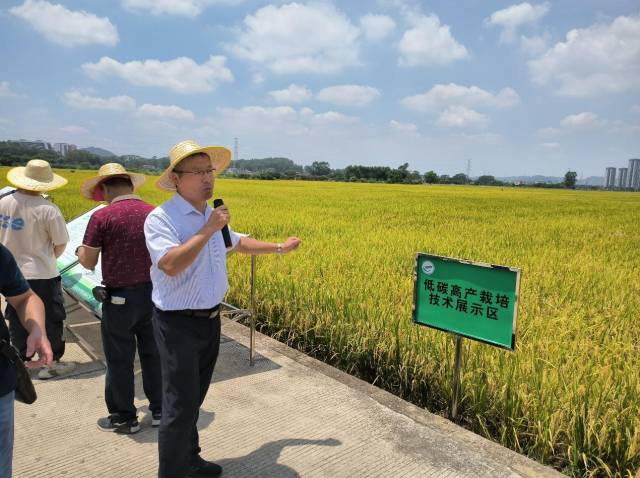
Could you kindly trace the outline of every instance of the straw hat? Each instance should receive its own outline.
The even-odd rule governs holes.
[[[200,146],[194,141],[190,140],[186,140],[174,145],[171,149],[169,155],[170,163],[168,167],[156,182],[156,186],[160,189],[168,191],[175,191],[175,185],[171,179],[170,174],[180,161],[191,155],[198,153],[204,153],[208,155],[210,159],[216,175],[217,175],[230,165],[232,153],[228,148],[221,146],[208,146],[204,147]]]
[[[34,159],[29,161],[25,167],[16,167],[9,170],[6,177],[11,184],[18,188],[30,191],[41,192],[50,191],[64,186],[68,181],[63,177],[53,173],[50,164],[46,161],[39,159]]]
[[[129,172],[121,164],[115,163],[108,163],[103,165],[99,168],[97,176],[92,177],[84,181],[80,188],[82,194],[85,198],[97,201],[103,201],[104,199],[102,189],[95,187],[105,180],[114,177],[129,177],[131,180],[133,185],[134,191],[146,181],[146,176],[142,174]]]

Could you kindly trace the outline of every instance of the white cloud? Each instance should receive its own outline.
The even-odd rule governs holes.
[[[428,112],[454,105],[463,106],[483,106],[495,108],[509,108],[515,106],[520,102],[520,98],[516,91],[511,88],[504,88],[495,94],[475,86],[466,87],[452,83],[447,84],[438,84],[423,94],[415,95],[403,98],[401,102],[406,108],[417,111],[424,112]]]
[[[560,127],[547,127],[536,130],[536,136],[542,139],[552,139],[572,133],[576,133],[584,131],[588,131],[599,128],[607,124],[607,121],[598,117],[598,115],[592,112],[582,112],[580,113],[565,116],[560,122]],[[551,143],[542,143],[545,144],[553,144]]]
[[[247,106],[240,108],[219,108],[213,121],[227,129],[239,132],[235,134],[245,134],[258,135],[262,133],[276,133],[291,136],[305,135],[312,131],[329,131],[335,127],[358,123],[358,118],[333,111],[317,113],[309,108],[304,108],[297,110],[289,106],[266,107],[258,106]]]
[[[549,127],[545,127],[538,130],[537,129],[536,135],[541,138],[554,138],[562,134],[562,131],[558,128]]]
[[[306,73],[334,73],[358,63],[358,50],[357,39],[359,31],[344,14],[338,11],[330,4],[304,4],[293,3],[278,7],[271,4],[244,18],[244,30],[238,33],[238,39],[235,44],[226,46],[228,50],[237,56],[265,67],[277,74]]]
[[[477,133],[459,132],[457,133],[452,133],[449,137],[455,141],[456,145],[462,141],[466,143],[477,145],[479,144],[484,145],[492,145],[492,146],[504,143],[505,139],[502,135],[494,133]]]
[[[283,104],[288,104],[305,102],[312,98],[312,93],[307,87],[293,84],[290,84],[286,89],[269,91],[269,95],[277,102]]]
[[[227,118],[231,118],[237,120],[250,119],[250,118],[268,122],[271,121],[283,121],[296,120],[298,115],[295,109],[289,106],[266,107],[258,106],[248,106],[240,108],[219,108],[219,111],[224,114]]]
[[[408,18],[414,27],[405,32],[399,44],[400,56],[400,66],[422,66],[444,65],[469,57],[467,49],[455,40],[451,33],[448,25],[442,25],[438,17],[432,14],[428,16],[422,15],[412,15]]]
[[[96,63],[87,63],[82,66],[83,70],[93,78],[112,76],[119,77],[132,84],[140,86],[152,86],[166,88],[173,91],[184,94],[210,92],[222,81],[233,81],[233,76],[230,70],[225,65],[226,60],[225,56],[210,56],[209,60],[202,64],[198,64],[189,57],[181,57],[167,61],[161,61],[153,59],[121,63],[109,57],[103,57]]]
[[[1,83],[0,81],[0,98],[11,99],[20,98],[24,96],[16,93],[11,90],[10,82],[6,81],[2,81]]]
[[[373,87],[358,85],[339,85],[322,89],[316,96],[317,99],[324,102],[328,102],[340,105],[357,106],[363,106],[368,104],[380,96],[380,91]]]
[[[318,114],[314,114],[311,118],[311,121],[315,124],[325,125],[330,124],[343,124],[354,123],[358,122],[358,118],[333,111],[329,111],[327,112]]]
[[[77,91],[70,91],[64,94],[65,102],[69,105],[78,109],[98,109],[116,111],[133,110],[137,104],[133,98],[124,95],[107,98],[102,98],[85,95]]]
[[[243,3],[243,0],[122,0],[122,5],[127,9],[134,11],[149,12],[156,15],[165,14],[192,17],[198,16],[205,8],[211,5],[234,5]]]
[[[640,134],[640,124],[629,123],[621,120],[616,120],[608,131],[609,133],[630,134],[636,135]]]
[[[59,128],[61,132],[69,134],[78,135],[83,135],[89,133],[89,130],[81,126],[73,125],[69,125],[67,126]]]
[[[561,143],[555,142],[546,142],[538,144],[543,148],[548,149],[555,149],[559,148],[560,144]]]
[[[265,78],[263,74],[259,72],[257,72],[252,75],[252,82],[256,85],[260,85],[264,83],[265,82]]]
[[[577,114],[569,115],[561,120],[561,126],[566,129],[575,131],[596,129],[605,123],[594,113],[590,112],[582,112]]]
[[[520,38],[520,47],[522,51],[526,54],[531,57],[539,56],[547,50],[551,37],[547,31],[544,35],[534,36],[529,37],[522,35]]]
[[[26,0],[22,5],[9,9],[12,14],[30,23],[33,28],[50,40],[61,45],[69,47],[91,44],[99,44],[109,46],[115,46],[118,42],[118,33],[116,28],[107,17],[100,17],[84,11],[72,11],[59,4],[54,4],[41,0]]]
[[[598,24],[582,29],[574,29],[567,33],[565,42],[559,42],[540,57],[528,62],[532,80],[541,85],[552,85],[557,95],[577,97],[600,97],[607,94],[614,94],[640,89],[640,16],[620,16],[608,24]]]
[[[436,122],[437,125],[444,128],[457,128],[480,127],[486,125],[490,121],[488,117],[474,110],[461,106],[451,106],[441,113]]]
[[[360,25],[365,37],[369,40],[376,41],[383,39],[389,35],[394,29],[396,25],[391,17],[384,15],[367,14],[360,18]]]
[[[192,111],[173,105],[166,105],[144,104],[138,108],[138,115],[148,117],[164,119],[187,120],[193,120],[195,117]]]
[[[399,122],[395,120],[391,120],[388,125],[394,130],[399,132],[408,133],[417,133],[417,126],[413,123],[405,123]]]
[[[527,2],[513,5],[501,10],[494,12],[489,18],[485,20],[487,24],[495,26],[501,27],[502,31],[500,37],[500,41],[506,43],[512,43],[516,38],[516,32],[519,27],[526,24],[534,23],[547,14],[549,10],[549,4],[547,3],[536,5],[532,5]]]

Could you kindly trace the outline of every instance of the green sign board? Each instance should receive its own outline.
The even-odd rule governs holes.
[[[449,332],[511,350],[515,349],[517,307],[519,291],[520,269],[473,262],[421,253],[416,256],[413,321],[418,324]]]
[[[93,288],[101,284],[101,277],[96,275],[93,271],[87,271],[79,263],[61,274],[61,280],[63,289],[79,302],[87,308],[98,317],[102,317],[101,305],[94,297],[92,292]]]

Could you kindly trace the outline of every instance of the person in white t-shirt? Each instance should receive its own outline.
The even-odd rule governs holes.
[[[56,264],[56,258],[62,254],[69,239],[65,221],[58,207],[43,197],[42,193],[58,189],[66,184],[67,180],[53,172],[48,162],[40,159],[33,159],[24,167],[12,168],[7,174],[7,180],[18,189],[0,198],[0,242],[10,250],[30,287],[41,299],[45,306],[45,325],[47,336],[52,348],[54,361],[51,366],[42,368],[38,374],[38,378],[45,379],[66,374],[75,368],[75,363],[60,361],[65,351],[65,343],[63,335],[64,321],[66,317],[63,301],[61,280]],[[6,317],[9,322],[11,341],[21,354],[24,360],[30,359],[26,355],[28,334],[22,325],[14,308],[9,304],[6,309]]]

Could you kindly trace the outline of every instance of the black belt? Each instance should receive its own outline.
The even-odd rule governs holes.
[[[140,283],[132,285],[120,287],[114,287],[106,286],[106,288],[109,292],[120,291],[134,290],[137,289],[151,286],[151,282],[142,282],[144,283]]]
[[[178,314],[191,317],[202,318],[213,318],[217,316],[220,308],[220,304],[219,304],[210,309],[190,309],[176,310],[166,311],[166,312]]]

